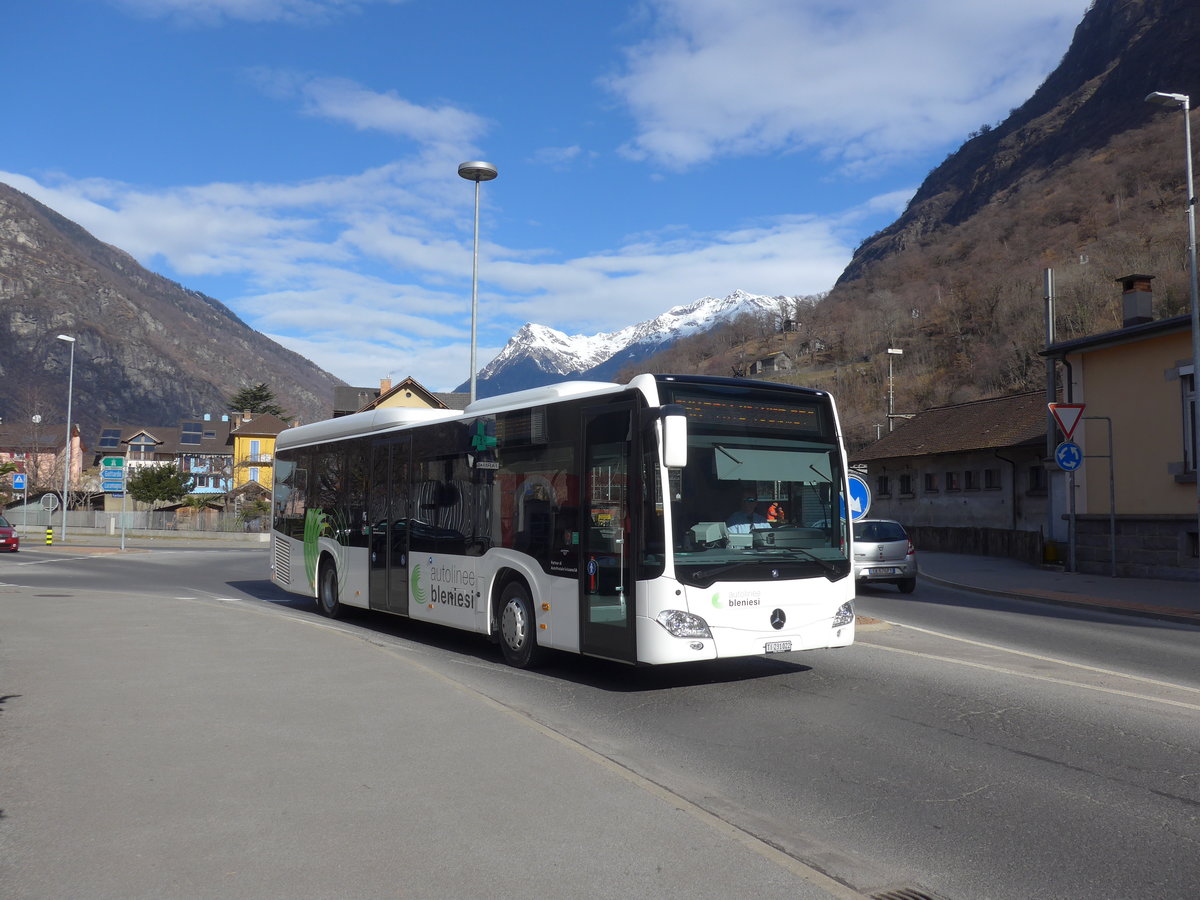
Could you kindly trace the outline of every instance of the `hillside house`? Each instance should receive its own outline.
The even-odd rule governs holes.
[[[756,360],[749,366],[749,374],[753,377],[760,377],[790,373],[795,367],[794,360],[787,352],[779,352]]]

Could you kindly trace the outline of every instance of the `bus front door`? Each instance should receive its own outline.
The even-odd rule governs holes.
[[[408,540],[409,502],[408,498],[410,441],[406,438],[374,445],[369,505],[372,528],[370,551],[370,607],[395,613],[408,614]]]
[[[580,608],[581,649],[584,653],[624,661],[635,661],[634,619],[635,615],[629,517],[633,406],[623,405],[586,410],[583,414],[584,456],[583,515],[580,523],[582,552]]]

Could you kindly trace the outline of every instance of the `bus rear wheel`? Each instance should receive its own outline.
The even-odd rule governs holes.
[[[502,593],[500,601],[499,627],[501,647],[506,663],[518,668],[532,668],[543,660],[545,651],[536,644],[536,628],[532,604],[527,591],[522,584],[514,582],[508,585]]]
[[[332,619],[338,618],[341,614],[342,608],[339,599],[337,572],[336,566],[328,561],[320,565],[318,580],[318,608],[320,613]]]

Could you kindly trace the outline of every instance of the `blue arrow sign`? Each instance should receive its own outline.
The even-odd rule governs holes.
[[[124,484],[122,480],[102,480],[102,490],[105,492],[120,492],[124,490]]]
[[[851,473],[848,477],[849,489],[850,520],[854,521],[865,517],[871,506],[871,493],[867,482],[861,477]],[[845,502],[843,501],[841,512],[845,518]]]
[[[1057,446],[1055,453],[1055,459],[1058,465],[1062,470],[1071,472],[1080,468],[1083,460],[1083,456],[1080,446],[1070,441],[1065,441]]]
[[[102,479],[116,480],[124,478],[124,470],[119,468],[104,468],[102,471]]]

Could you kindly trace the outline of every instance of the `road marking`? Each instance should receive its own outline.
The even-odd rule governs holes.
[[[1028,658],[1092,672],[1193,693],[1200,694],[1200,689],[1184,685],[1093,666],[992,644],[958,636],[942,633],[916,626],[893,623],[900,627],[926,634],[975,646]]]
[[[1187,709],[1200,712],[1200,703],[1190,703],[1066,679],[1034,674],[991,664],[971,662],[966,660],[899,648],[863,641],[863,645],[889,652],[959,665],[986,671],[1066,686],[1086,689],[1102,693]],[[1119,674],[1086,666],[1077,667],[1120,677],[1143,681],[1192,693],[1200,693],[1194,688]],[[1059,662],[1069,667],[1071,663],[1016,651],[1010,652],[1052,662]]]

